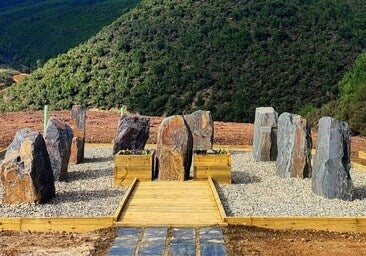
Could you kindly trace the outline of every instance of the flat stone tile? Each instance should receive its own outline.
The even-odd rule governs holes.
[[[207,228],[201,228],[200,231],[200,243],[202,244],[213,243],[217,244],[221,243],[223,244],[224,242],[224,238],[222,230],[220,227],[209,227]]]
[[[130,228],[122,227],[117,230],[117,236],[137,236],[137,238],[140,234],[141,230],[141,228]]]
[[[195,229],[193,228],[174,228],[172,231],[172,238],[171,243],[174,244],[195,244],[196,235],[195,233]]]
[[[196,254],[196,249],[195,244],[171,244],[170,247],[170,256],[195,256]]]
[[[164,255],[165,249],[166,240],[167,236],[168,228],[145,228],[143,236],[141,241],[140,246],[138,249],[138,255],[152,255],[156,256],[160,255]]]
[[[227,254],[226,249],[224,244],[201,244],[201,256],[227,256]]]
[[[143,237],[156,237],[163,238],[165,239],[167,235],[168,229],[167,227],[155,227],[151,228],[145,228],[144,232]]]
[[[127,256],[134,256],[136,247],[132,248],[130,248],[118,247],[112,246],[108,254],[108,256],[122,256],[120,255]]]

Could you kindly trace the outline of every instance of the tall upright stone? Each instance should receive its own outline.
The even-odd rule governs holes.
[[[119,153],[118,151],[127,149],[132,150],[143,150],[149,137],[150,122],[150,118],[137,115],[123,115],[120,120],[119,123],[116,136],[114,141],[113,154]]]
[[[188,178],[192,159],[192,150],[193,142],[191,133],[183,117],[179,115],[174,115],[163,120],[159,127],[157,142],[156,161],[158,172],[158,179],[161,181],[169,181],[173,180],[182,181]]]
[[[277,157],[277,123],[278,115],[272,107],[257,107],[255,114],[254,130],[253,143],[253,149],[252,151],[254,161],[275,161]]]
[[[70,155],[72,138],[73,138],[73,132],[71,128],[66,124],[53,117],[48,120],[45,136],[45,140],[47,149],[49,154],[53,172],[55,180],[60,181],[64,181],[67,177],[67,173]]]
[[[70,127],[72,128],[73,132],[73,137],[71,147],[70,159],[69,162],[77,164],[82,162],[84,158],[85,139],[86,121],[86,110],[87,110],[85,106],[75,105],[72,107],[71,114],[71,118]]]
[[[31,128],[24,128],[22,129],[17,131],[12,142],[11,143],[7,148],[6,153],[4,158],[8,158],[6,157],[11,154],[15,151],[18,152],[21,146],[21,144],[25,139],[30,134],[34,132]]]
[[[0,177],[3,189],[2,198],[2,203],[6,204],[29,203],[46,203],[55,196],[54,178],[49,157],[43,137],[40,133],[31,131],[24,134],[21,140],[16,140],[20,142],[20,146],[11,150],[2,162],[0,166]]]
[[[348,124],[330,117],[324,117],[319,120],[317,145],[312,174],[312,189],[315,194],[331,199],[336,198],[344,200],[352,200],[353,196],[353,183],[350,174],[350,137]]]
[[[210,111],[205,111],[199,110],[184,116],[184,118],[192,134],[193,140],[193,150],[207,150],[212,149],[213,145],[214,131],[214,126],[212,117]]]
[[[299,115],[292,114],[285,112],[280,115],[278,119],[277,142],[278,153],[276,163],[277,175],[282,178],[293,177],[307,178],[311,177],[311,150],[312,146],[311,135],[311,130],[306,119]]]

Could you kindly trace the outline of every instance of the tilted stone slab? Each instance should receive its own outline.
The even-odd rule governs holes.
[[[0,177],[3,189],[2,198],[2,203],[6,204],[29,203],[46,203],[55,196],[54,178],[49,157],[43,137],[39,132],[31,132],[24,136],[18,150],[13,150],[2,162],[0,166]]]
[[[117,153],[121,150],[143,150],[149,137],[150,122],[149,118],[137,115],[125,115],[121,117],[118,127],[116,136],[114,141],[113,154]]]
[[[253,139],[253,149],[252,151],[254,161],[275,161],[277,157],[277,121],[278,115],[272,107],[257,107],[255,114],[254,130]]]
[[[17,131],[12,142],[11,143],[7,148],[6,153],[4,158],[6,158],[11,154],[14,152],[18,152],[21,146],[21,144],[25,139],[28,135],[34,132],[31,128],[24,128],[22,129]]]
[[[71,114],[71,118],[70,127],[72,128],[73,132],[73,136],[74,136],[72,140],[70,158],[69,162],[77,164],[82,162],[84,158],[85,139],[86,119],[86,110],[87,110],[85,106],[75,105],[72,107]]]
[[[212,117],[210,111],[205,111],[199,110],[184,116],[185,121],[188,125],[193,137],[193,150],[207,150],[212,149],[213,145],[214,131],[214,125]]]
[[[71,128],[66,124],[62,122],[57,119],[52,117],[48,122],[45,137],[46,146],[50,157],[52,167],[55,180],[59,181],[66,180],[71,148],[71,144],[73,136],[73,132]]]
[[[319,120],[318,129],[318,139],[312,174],[312,189],[315,194],[331,199],[336,198],[346,200],[352,200],[353,196],[353,183],[350,174],[350,137],[348,124],[330,117],[324,117]]]
[[[298,115],[292,114],[285,112],[280,115],[278,119],[277,140],[278,155],[277,156],[276,165],[277,175],[282,178],[293,177],[307,178],[311,177],[311,149],[312,145],[311,136],[311,130],[306,119]]]
[[[193,144],[192,136],[188,127],[182,116],[176,115],[167,118],[163,120],[159,127],[157,141],[156,162],[158,170],[158,179],[162,181],[168,181],[173,180],[182,181],[188,178],[192,157],[192,142]]]

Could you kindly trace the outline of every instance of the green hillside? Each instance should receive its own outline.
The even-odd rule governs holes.
[[[325,105],[318,109],[308,109],[305,114],[314,126],[316,125],[319,118],[323,116],[331,116],[339,119],[348,121],[352,133],[366,136],[366,51],[357,58],[357,59],[351,70],[347,72],[343,78],[339,83],[340,94],[340,98]]]
[[[366,49],[366,6],[363,0],[336,1],[332,0],[239,0],[235,1],[191,0],[144,0],[135,8],[118,19],[87,42],[48,62],[28,79],[7,91],[0,105],[0,110],[40,109],[45,103],[56,109],[70,108],[74,103],[103,108],[119,107],[125,104],[129,110],[134,110],[147,115],[175,114],[201,108],[211,110],[215,120],[234,121],[253,121],[255,107],[270,105],[281,111],[295,112],[305,106],[318,107],[332,100],[336,100],[339,96],[338,83],[360,53]]]
[[[38,65],[53,57],[70,49],[85,41],[123,14],[126,10],[135,6],[140,0],[2,0],[0,3],[0,66],[6,66],[16,68],[20,70],[27,71],[28,67],[32,68],[36,66],[38,60]]]

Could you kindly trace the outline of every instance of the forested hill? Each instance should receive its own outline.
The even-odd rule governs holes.
[[[52,57],[54,57],[87,40],[101,30],[105,26],[111,23],[122,14],[139,3],[139,0],[0,0],[0,67],[6,67],[18,69],[24,72],[34,68]]]
[[[30,78],[6,91],[0,110],[40,109],[44,104],[50,104],[51,108],[58,109],[69,108],[74,103],[103,108],[119,107],[125,104],[129,110],[134,110],[147,115],[155,115],[181,113],[201,108],[211,110],[215,120],[253,121],[255,107],[271,105],[279,111],[296,112],[305,105],[317,107],[340,96],[337,84],[361,52],[366,49],[366,6],[363,0],[228,0],[143,0],[137,7],[122,16],[87,42],[48,62],[41,68],[35,71]]]

